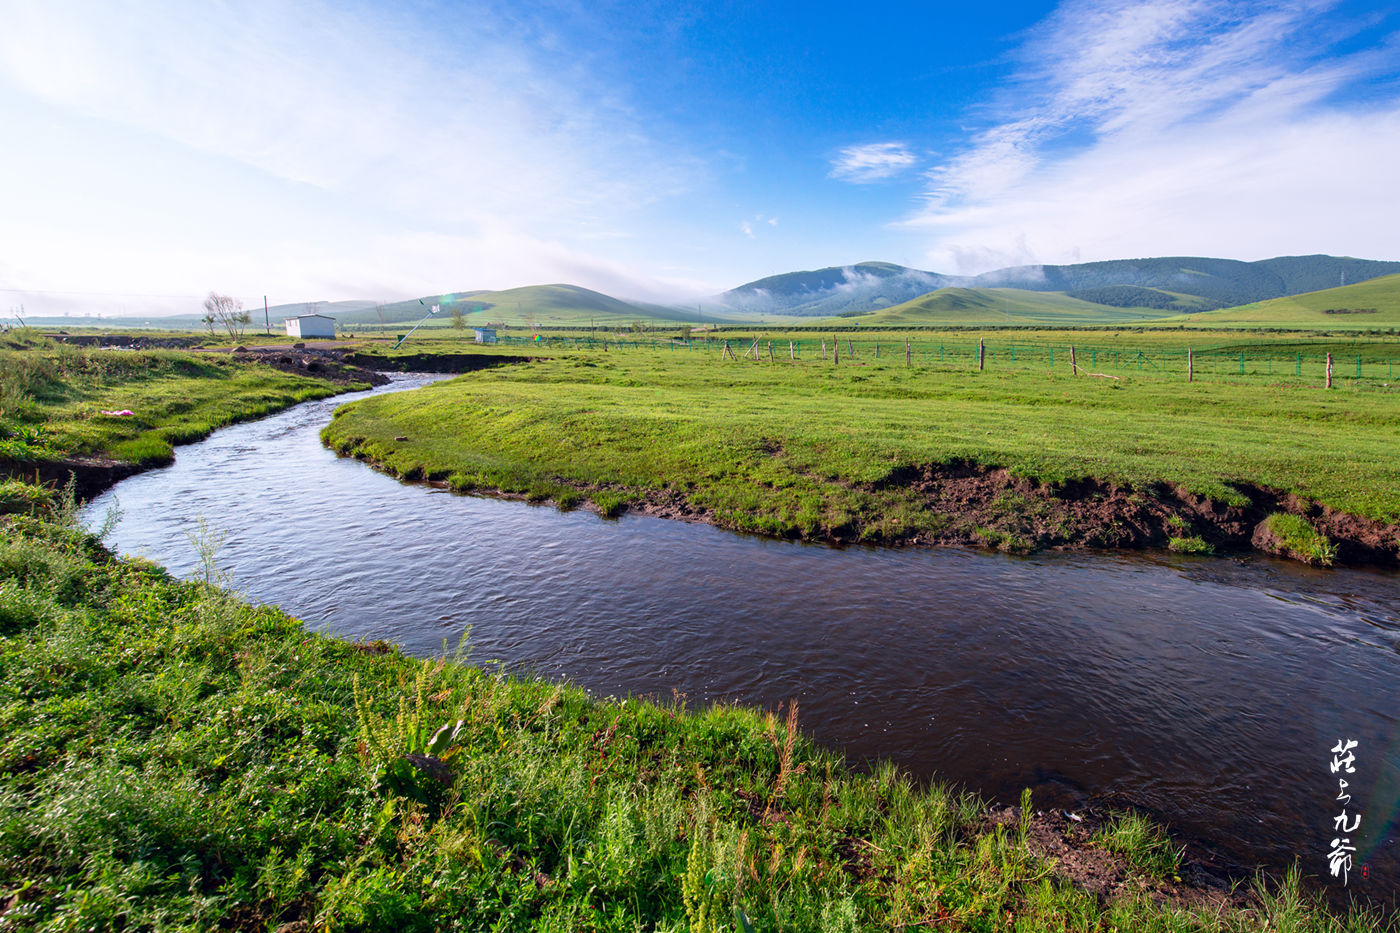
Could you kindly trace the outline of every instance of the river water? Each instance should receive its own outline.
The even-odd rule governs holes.
[[[890,758],[916,775],[954,780],[1008,804],[1028,785],[1039,808],[1136,805],[1207,848],[1221,865],[1283,868],[1295,861],[1340,894],[1327,860],[1342,808],[1329,750],[1341,739],[1356,739],[1347,821],[1361,814],[1347,891],[1389,900],[1400,880],[1400,577],[1393,573],[1311,569],[1271,559],[1200,559],[1162,555],[1047,554],[1026,558],[960,550],[833,548],[733,534],[704,525],[641,517],[614,519],[403,484],[322,448],[318,431],[351,395],[302,405],[264,420],[228,428],[179,451],[174,465],[127,479],[88,506],[90,525],[117,503],[122,515],[108,543],[189,576],[200,564],[189,536],[201,516],[225,535],[217,563],[251,599],[278,605],[316,628],[350,638],[391,640],[417,656],[452,650],[470,628],[471,660],[573,681],[600,695],[685,695],[692,704],[723,700],[770,707],[795,699],[804,731],[858,761]],[[408,376],[374,392],[422,386],[440,377]]]

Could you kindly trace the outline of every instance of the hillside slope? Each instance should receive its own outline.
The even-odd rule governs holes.
[[[1039,265],[1005,268],[974,276],[951,276],[885,263],[872,262],[771,276],[742,285],[716,298],[738,312],[824,316],[889,308],[941,288],[1009,288],[1027,291],[1071,293],[1074,297],[1115,307],[1137,307],[1181,311],[1212,310],[1301,293],[1346,282],[1353,283],[1400,272],[1400,263],[1318,255],[1275,258],[1253,262],[1205,257],[1165,257],[1103,261],[1069,265]]]
[[[1236,326],[1350,330],[1391,329],[1400,327],[1400,273],[1342,287],[1336,287],[1183,317],[1168,318],[1163,322],[1188,324],[1203,327],[1227,327]]]
[[[1061,293],[1032,291],[1008,288],[958,288],[942,288],[891,308],[842,319],[866,325],[930,325],[1063,324],[1116,324],[1158,319],[1171,312],[1148,309],[1123,309],[1080,300]]]

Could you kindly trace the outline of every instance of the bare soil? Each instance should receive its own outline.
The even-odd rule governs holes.
[[[899,470],[871,488],[907,487],[925,510],[942,519],[939,532],[902,535],[853,527],[833,529],[822,538],[835,544],[870,543],[890,545],[963,545],[1012,551],[1168,548],[1172,539],[1199,538],[1218,552],[1255,550],[1293,558],[1274,537],[1261,531],[1263,520],[1276,511],[1303,516],[1338,546],[1337,564],[1391,567],[1400,565],[1400,526],[1338,512],[1296,495],[1251,485],[1236,486],[1250,501],[1249,507],[1226,505],[1162,482],[1140,490],[1090,479],[1055,486],[1011,475],[1004,470],[962,462]],[[630,511],[654,516],[720,524],[713,515],[694,508],[676,493],[654,493],[629,506]]]

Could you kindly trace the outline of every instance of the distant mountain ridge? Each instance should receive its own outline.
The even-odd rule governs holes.
[[[1005,319],[1019,302],[1029,312],[1087,319],[1088,310],[1099,309],[1107,321],[1124,319],[1117,311],[1156,311],[1158,316],[1209,311],[1297,295],[1400,273],[1400,262],[1313,255],[1274,258],[1252,262],[1204,257],[1167,257],[1011,267],[973,276],[946,275],[880,261],[773,275],[730,289],[701,307],[680,308],[620,299],[578,286],[563,284],[535,285],[496,291],[463,291],[387,303],[359,300],[289,304],[270,308],[273,320],[314,311],[336,317],[341,326],[416,323],[436,303],[441,320],[460,310],[468,323],[555,324],[629,327],[636,321],[672,321],[692,323],[705,318],[759,320],[763,315],[852,318],[893,309],[897,319],[988,313],[985,304]],[[1032,300],[1026,293],[1054,293],[1055,301]],[[988,297],[991,289],[1019,289],[1023,298],[1007,292]],[[975,297],[962,293],[938,294],[947,289],[976,291]],[[905,307],[923,298],[917,308]]]
[[[736,313],[829,316],[858,311],[874,311],[906,302],[942,288],[1014,288],[1032,291],[1069,293],[1074,297],[1113,307],[1143,307],[1209,310],[1294,295],[1400,272],[1400,263],[1323,255],[1279,257],[1252,262],[1204,257],[1164,257],[1071,264],[1011,267],[973,276],[950,276],[876,261],[768,276],[725,292],[716,299]]]
[[[549,284],[514,288],[498,291],[478,290],[449,293],[384,304],[364,303],[342,310],[332,306],[318,312],[333,315],[341,325],[405,323],[422,319],[435,304],[440,308],[437,317],[446,319],[459,310],[469,325],[506,322],[514,324],[553,323],[588,324],[592,321],[602,325],[629,324],[638,320],[694,320],[694,314],[658,305],[626,301],[589,289],[567,284]]]

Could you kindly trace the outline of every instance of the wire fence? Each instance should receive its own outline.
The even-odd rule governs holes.
[[[536,336],[498,335],[496,345],[520,348],[619,351],[647,350],[672,353],[701,354],[721,360],[740,362],[824,362],[830,365],[898,365],[991,371],[1018,370],[1060,371],[1081,375],[1195,378],[1212,377],[1267,377],[1315,381],[1327,378],[1329,368],[1333,377],[1392,383],[1400,356],[1400,345],[1382,345],[1355,353],[1300,350],[1262,345],[1248,348],[1140,347],[998,343],[936,339],[907,341],[807,338],[791,339],[700,337],[684,338],[540,334]]]

